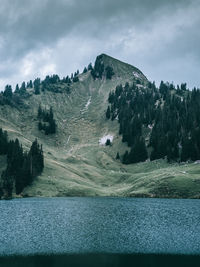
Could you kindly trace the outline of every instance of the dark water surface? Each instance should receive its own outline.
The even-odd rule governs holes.
[[[18,199],[7,201],[0,201],[0,266],[72,266],[76,261],[77,266],[123,266],[126,261],[138,263],[130,266],[169,266],[170,260],[182,262],[180,266],[192,266],[192,262],[200,266],[199,256],[200,254],[200,200],[156,199],[114,198],[49,198],[42,199],[38,198]],[[62,265],[61,261],[67,259],[71,261],[71,265]],[[36,254],[47,254],[55,256],[29,256]],[[49,261],[49,264],[39,265],[41,261]],[[18,255],[18,257],[4,257],[5,255],[9,256],[14,255]],[[156,263],[160,258],[162,265]],[[10,264],[14,261],[15,265]],[[56,262],[60,261],[59,265]],[[190,263],[190,265],[183,265]]]

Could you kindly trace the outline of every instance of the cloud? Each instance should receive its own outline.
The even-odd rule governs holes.
[[[69,74],[79,68],[80,70],[90,62],[94,60],[97,55],[103,52],[135,65],[141,69],[151,80],[173,80],[177,82],[186,81],[192,86],[200,86],[200,79],[198,75],[200,53],[198,45],[200,40],[199,28],[200,24],[199,14],[200,5],[198,0],[108,0],[95,1],[91,0],[42,0],[2,0],[0,8],[0,89],[8,83],[13,84],[56,72],[61,76]]]

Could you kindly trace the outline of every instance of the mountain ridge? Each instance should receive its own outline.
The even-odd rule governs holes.
[[[103,54],[98,55],[103,57],[103,61],[104,61],[106,65],[110,65],[109,64],[114,66],[115,65],[114,63],[120,64],[126,66],[134,71],[138,72],[138,74],[142,75],[144,79],[145,78],[147,80],[146,76],[143,74],[141,70],[140,70],[136,67],[128,63],[124,62],[120,60],[110,56],[106,54],[102,53]]]

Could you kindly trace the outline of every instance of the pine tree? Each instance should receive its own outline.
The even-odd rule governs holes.
[[[40,104],[38,108],[38,114],[37,116],[40,120],[42,118],[43,112]]]
[[[28,158],[30,159],[30,173],[32,178],[33,178],[38,175],[42,173],[44,163],[43,162],[43,157],[42,146],[41,149],[38,143],[36,138],[35,140],[32,144],[32,145],[28,154]]]
[[[6,85],[5,89],[3,93],[3,96],[9,99],[11,99],[13,94],[12,92],[12,88],[11,85]]]
[[[106,70],[106,79],[112,79],[112,77],[114,74],[113,68],[111,66],[107,66],[105,70]]]
[[[26,86],[25,82],[22,82],[22,85],[21,85],[19,93],[22,95],[24,95],[26,92]]]
[[[94,69],[91,70],[91,74],[94,79],[98,78],[102,79],[102,78],[104,71],[104,64],[102,60],[102,55],[101,55],[97,57],[95,61]]]
[[[29,85],[30,88],[33,88],[33,85],[32,80],[30,80]]]
[[[91,71],[93,69],[92,64],[91,62],[88,66],[88,71]]]
[[[105,146],[111,146],[111,142],[110,139],[107,139],[105,144],[107,145]]]
[[[42,128],[44,128],[42,123],[41,122],[40,120],[38,123],[38,130],[40,131],[44,129]]]
[[[49,132],[47,133],[54,134],[56,131],[56,124],[54,119],[53,119],[49,121]]]
[[[6,155],[8,151],[8,139],[7,132],[2,130],[0,127],[0,155]]]
[[[49,113],[49,121],[53,120],[54,115],[53,114],[53,109],[51,105]]]
[[[12,195],[13,188],[14,182],[14,181],[13,177],[9,174],[7,170],[3,171],[1,176],[3,188],[3,192],[6,198],[10,198]]]
[[[79,81],[79,77],[78,76],[74,76],[73,81],[74,83]]]
[[[20,89],[19,90],[19,85],[17,84],[15,89],[15,93],[19,93]]]
[[[116,156],[116,160],[119,160],[120,159],[119,152],[117,152]]]
[[[40,88],[38,84],[36,86],[35,84],[34,91],[35,95],[39,95],[40,93]]]
[[[106,118],[109,119],[110,119],[110,115],[111,111],[110,110],[110,106],[108,106],[106,113]]]
[[[88,71],[86,67],[84,67],[83,73],[86,73]]]

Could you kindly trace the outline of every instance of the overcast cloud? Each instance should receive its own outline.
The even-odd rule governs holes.
[[[200,77],[199,73],[200,67],[200,0],[101,0],[97,1],[89,0],[1,0],[0,11],[0,89],[4,88],[7,83],[13,85],[39,77],[43,77],[48,74],[57,73],[60,77],[65,76],[78,69],[82,71],[83,67],[94,60],[98,54],[105,53],[136,66],[151,80],[155,80],[157,84],[162,80],[176,83],[187,82],[190,87],[200,87]]]

